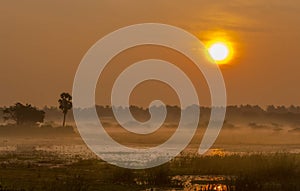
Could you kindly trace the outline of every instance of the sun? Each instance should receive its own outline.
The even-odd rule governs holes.
[[[221,61],[225,60],[228,56],[229,54],[229,50],[227,46],[225,44],[221,43],[214,43],[208,50],[212,58],[216,61]]]
[[[212,42],[208,48],[208,52],[210,56],[215,62],[215,63],[219,64],[223,64],[228,63],[228,62],[231,58],[232,54],[232,50],[229,44],[228,43],[220,42],[214,42],[213,44]]]

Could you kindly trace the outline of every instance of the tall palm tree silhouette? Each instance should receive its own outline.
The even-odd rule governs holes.
[[[65,93],[65,92],[60,94],[60,99],[58,101],[59,105],[59,109],[61,109],[63,113],[64,117],[63,115],[63,127],[65,126],[66,114],[67,116],[68,110],[70,110],[72,107],[72,97],[69,93]]]

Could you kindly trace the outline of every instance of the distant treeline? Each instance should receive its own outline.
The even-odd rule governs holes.
[[[300,125],[300,106],[294,106],[292,105],[288,107],[284,106],[274,106],[272,105],[268,106],[264,109],[257,105],[242,105],[236,106],[227,106],[226,111],[226,121],[229,122],[252,123],[250,122],[273,123],[282,123],[287,124]],[[57,107],[50,107],[46,106],[42,109],[45,113],[45,121],[59,121],[63,118],[62,113]],[[130,106],[130,110],[133,116],[137,119],[142,120],[146,120],[150,118],[149,109],[136,106]],[[180,107],[176,106],[172,106],[166,105],[167,112],[167,116],[166,121],[171,122],[169,121],[175,122],[179,120],[181,111]],[[114,116],[111,106],[100,106],[96,105],[96,110],[100,118],[113,118]],[[207,107],[200,107],[200,119],[203,121],[209,120],[211,108]],[[82,109],[74,108],[80,111],[88,120],[89,116],[89,113],[92,112],[92,108]],[[73,121],[72,109],[67,117],[67,121]],[[123,110],[125,109],[121,107],[117,107],[117,111]],[[0,108],[0,116],[3,112],[4,108]],[[195,105],[190,107],[196,107]],[[187,110],[188,108],[184,109]]]
[[[257,105],[242,105],[238,106],[228,106],[226,109],[226,121],[237,122],[244,122],[249,123],[253,121],[258,122],[285,123],[300,124],[300,106],[291,106],[287,107],[283,106],[274,106],[272,105],[268,106],[264,109]],[[136,106],[130,106],[130,110],[133,116],[137,119],[146,120],[150,118],[149,109]],[[180,107],[176,106],[172,106],[166,105],[167,112],[167,116],[166,120],[175,122],[179,120],[181,111]],[[46,120],[54,121],[62,118],[61,112],[58,108],[54,107],[44,107],[43,109],[46,114]],[[109,117],[113,118],[114,116],[111,106],[96,106],[96,110],[100,118],[104,118]],[[200,107],[200,118],[203,120],[208,120],[211,112],[211,108],[207,107]],[[82,111],[82,115],[87,115],[86,117],[88,120],[89,112],[93,109],[76,109]],[[68,119],[68,121],[73,121],[73,115],[71,114]],[[125,109],[120,107],[115,109],[119,111]]]

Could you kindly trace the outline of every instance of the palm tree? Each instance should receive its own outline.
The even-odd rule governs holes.
[[[63,118],[63,127],[65,126],[66,114],[67,116],[68,110],[70,110],[72,107],[72,96],[68,93],[61,93],[60,98],[58,101],[59,105],[59,109],[61,109],[63,113],[64,117]]]

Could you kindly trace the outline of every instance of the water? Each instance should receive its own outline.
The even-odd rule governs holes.
[[[230,182],[235,180],[235,177],[230,176],[212,175],[214,176],[205,175],[207,176],[201,175],[203,176],[195,175],[178,175],[171,178],[172,184],[177,185],[171,188],[149,188],[144,191],[234,191],[236,190],[235,186],[230,184]]]

